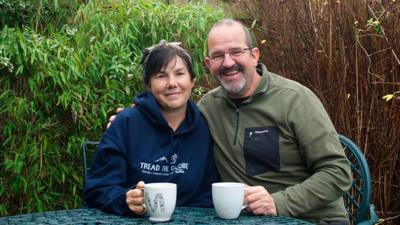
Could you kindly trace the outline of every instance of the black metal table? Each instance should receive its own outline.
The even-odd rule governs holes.
[[[41,213],[24,214],[0,218],[0,225],[9,224],[22,224],[26,225],[49,224],[84,224],[88,225],[109,224],[152,224],[147,217],[132,218],[130,217],[123,217],[105,213],[99,210],[93,209],[75,209],[69,210],[52,211]],[[312,223],[292,218],[279,216],[255,216],[245,212],[242,212],[239,218],[234,220],[222,220],[217,217],[213,208],[192,208],[180,207],[175,209],[172,220],[166,223],[157,223],[160,224],[187,224],[191,225],[198,224],[258,224],[263,224],[276,225],[280,224],[303,225],[308,225]]]

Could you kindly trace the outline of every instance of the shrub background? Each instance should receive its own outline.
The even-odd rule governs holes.
[[[243,0],[235,9],[243,9],[237,17],[242,18],[250,27],[253,23],[253,30],[256,34],[257,43],[261,50],[262,61],[266,63],[269,70],[298,81],[307,86],[319,96],[328,112],[338,132],[347,136],[357,143],[365,154],[371,170],[373,190],[373,201],[382,219],[391,224],[400,224],[400,28],[400,0],[380,1],[376,0],[364,1],[309,0],[287,1],[270,0],[258,1]]]
[[[182,41],[184,46],[192,53],[196,73],[200,78],[204,73],[201,63],[204,55],[204,39],[211,24],[223,17],[223,12],[203,4],[167,5],[157,1],[135,0],[121,0],[117,1],[93,0],[86,4],[78,0],[40,1],[42,5],[32,5],[34,1],[13,0],[9,2],[0,0],[1,11],[0,52],[0,159],[0,215],[5,215],[68,208],[76,208],[81,206],[82,176],[82,156],[80,146],[84,139],[99,139],[104,131],[108,118],[120,104],[129,104],[133,96],[144,89],[141,78],[140,61],[142,48],[158,43],[162,39],[170,41]],[[198,93],[204,89],[196,89]]]
[[[105,122],[118,104],[129,104],[133,95],[142,89],[138,61],[141,55],[140,50],[163,39],[183,41],[193,54],[200,82],[194,94],[200,95],[215,84],[205,76],[201,63],[204,53],[204,39],[209,25],[222,16],[222,12],[205,6],[183,5],[172,5],[168,6],[151,1],[63,0],[0,0],[0,215],[55,209],[79,207],[81,202],[82,165],[79,145],[84,138],[98,139],[104,130]],[[256,1],[242,0],[228,6],[236,17],[253,27],[256,41],[262,53],[262,59],[271,71],[296,80],[312,89],[321,99],[339,132],[353,139],[364,151],[371,169],[373,182],[373,199],[381,218],[385,218],[388,224],[398,224],[400,220],[400,161],[399,157],[400,141],[400,0],[374,1],[303,0],[293,1],[271,0]]]

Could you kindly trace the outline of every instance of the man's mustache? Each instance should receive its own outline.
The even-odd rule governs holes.
[[[221,68],[219,70],[219,74],[223,75],[224,74],[229,73],[233,71],[243,71],[243,67],[241,65],[237,64],[233,65],[233,66],[228,68],[226,67],[221,66]]]

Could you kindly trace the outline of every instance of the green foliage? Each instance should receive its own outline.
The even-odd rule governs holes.
[[[61,25],[55,20],[53,31],[37,29],[36,23],[30,26],[19,27],[10,25],[11,18],[2,19],[3,28],[0,32],[0,196],[0,216],[18,213],[80,207],[82,186],[82,158],[80,145],[84,139],[99,139],[105,128],[108,116],[122,103],[129,105],[133,96],[144,89],[139,63],[141,56],[141,49],[159,42],[162,38],[169,41],[182,41],[194,58],[196,73],[200,76],[205,73],[201,64],[205,50],[204,39],[211,24],[223,17],[223,11],[202,4],[168,5],[155,1],[143,0],[122,0],[116,1],[92,0],[87,4],[82,6],[74,13],[75,17],[61,20],[70,22]],[[67,3],[66,1],[39,1],[43,3]],[[37,1],[23,1],[13,0],[13,4]],[[4,7],[6,1],[0,0],[0,6]],[[78,1],[71,1],[72,9]]]
[[[85,0],[11,0],[0,0],[0,29],[6,25],[9,27],[20,27],[29,26],[37,30],[51,30],[55,27],[62,25],[75,13],[77,9]]]
[[[367,23],[367,27],[369,28],[373,27],[377,35],[383,35],[382,26],[379,20],[373,19],[375,18],[372,18],[368,19]]]

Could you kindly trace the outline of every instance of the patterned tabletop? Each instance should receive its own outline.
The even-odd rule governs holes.
[[[84,224],[88,225],[111,224],[152,224],[147,217],[132,218],[130,217],[123,217],[105,213],[99,210],[93,209],[75,209],[69,210],[52,211],[41,213],[24,214],[0,218],[0,225],[9,224],[22,224],[26,225],[49,224]],[[208,208],[192,208],[180,207],[175,209],[173,216],[171,221],[164,223],[158,223],[159,225],[164,224],[186,224],[190,225],[199,224],[220,224],[224,225],[237,224],[263,224],[276,225],[280,224],[301,225],[308,225],[312,223],[292,218],[277,216],[255,216],[245,212],[242,212],[239,218],[234,220],[223,220],[218,218],[215,213],[214,209]]]

